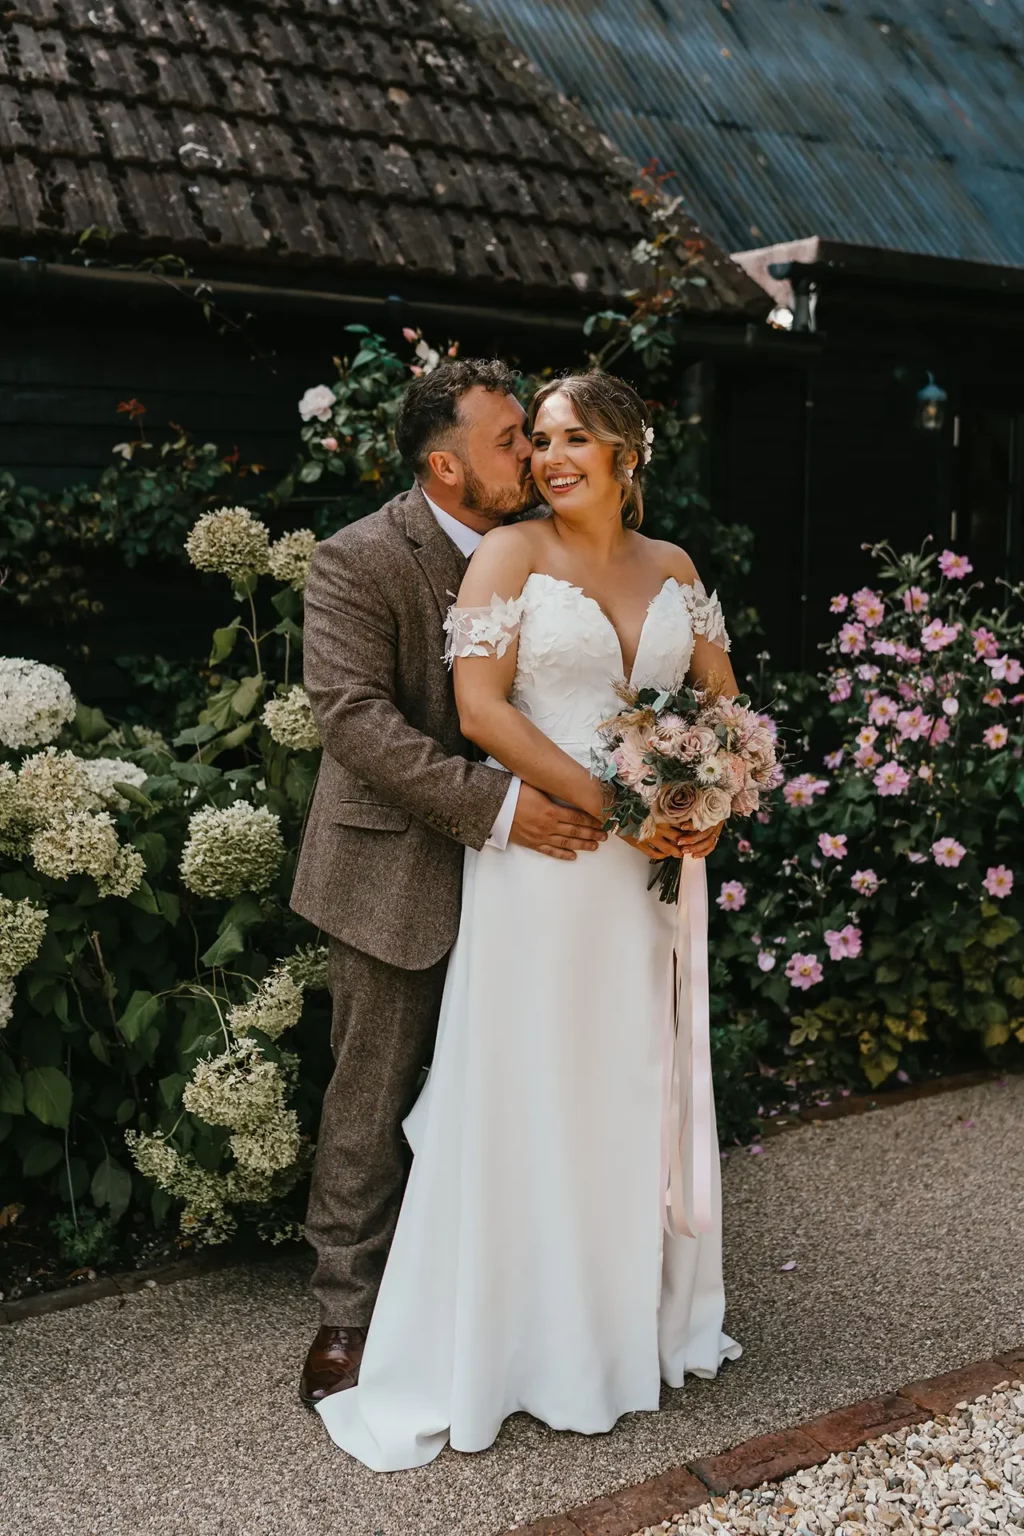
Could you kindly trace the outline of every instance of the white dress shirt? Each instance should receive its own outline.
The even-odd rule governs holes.
[[[424,491],[425,499],[435,519],[446,534],[468,560],[482,541],[483,535],[452,516],[435,504]],[[517,776],[513,776],[500,811],[493,825],[487,844],[503,851],[507,846],[518,801],[521,781]]]

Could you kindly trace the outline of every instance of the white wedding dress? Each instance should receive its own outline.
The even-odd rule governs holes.
[[[649,861],[614,836],[595,852],[562,862],[518,846],[466,852],[461,926],[448,971],[433,1066],[404,1128],[414,1152],[412,1170],[365,1348],[358,1387],[328,1397],[317,1408],[334,1442],[376,1471],[402,1470],[430,1462],[448,1441],[461,1452],[488,1448],[508,1415],[525,1410],[554,1429],[607,1432],[624,1412],[658,1409],[661,1380],[678,1388],[686,1375],[711,1376],[741,1348],[724,1334],[718,1146],[703,1149],[712,1159],[713,1228],[698,1237],[668,1237],[663,1230],[663,1056],[676,913],[647,888]],[[518,660],[512,702],[567,753],[589,768],[596,726],[622,707],[613,687],[624,671],[617,634],[597,602],[569,583],[535,572],[515,602],[472,611],[465,634],[499,645],[519,620]],[[631,680],[662,687],[684,680],[696,630],[726,642],[717,601],[670,578],[649,606]]]

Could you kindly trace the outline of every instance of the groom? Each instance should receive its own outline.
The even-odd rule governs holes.
[[[321,1325],[305,1362],[299,1393],[308,1404],[355,1384],[367,1330],[398,1215],[409,1160],[400,1128],[432,1053],[448,957],[458,929],[464,846],[505,848],[510,841],[563,860],[596,848],[603,835],[593,817],[562,807],[503,770],[481,763],[461,734],[450,674],[444,664],[443,619],[459,588],[468,558],[487,530],[530,506],[528,442],[511,372],[499,361],[450,360],[410,383],[395,421],[396,444],[416,483],[380,509],[317,545],[305,594],[305,683],[325,749],[296,873],[291,906],[328,934],[335,1070],[325,1095],[305,1232],[318,1256],[312,1287],[321,1305]]]

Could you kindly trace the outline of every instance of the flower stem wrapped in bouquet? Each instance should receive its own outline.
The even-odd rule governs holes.
[[[762,796],[779,784],[782,775],[777,763],[774,722],[751,708],[748,697],[726,698],[713,681],[702,687],[684,687],[676,691],[623,688],[619,690],[625,708],[601,726],[602,746],[595,751],[594,773],[614,790],[604,827],[643,840],[652,834],[657,822],[704,831],[734,815],[749,816],[758,809]],[[654,864],[650,885],[658,885],[662,901],[675,902],[679,893],[680,862],[672,857]]]

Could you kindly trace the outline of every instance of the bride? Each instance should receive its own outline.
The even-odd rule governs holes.
[[[668,1167],[679,1167],[680,1128],[666,1108],[672,1068],[673,952],[679,930],[706,973],[706,895],[702,863],[721,830],[677,832],[666,825],[644,846],[614,836],[587,860],[556,861],[519,846],[466,852],[461,929],[450,961],[433,1066],[404,1127],[415,1157],[355,1388],[326,1397],[317,1407],[334,1441],[375,1471],[422,1466],[443,1448],[483,1451],[511,1413],[526,1411],[556,1429],[607,1432],[624,1412],[658,1409],[661,1380],[680,1387],[686,1374],[709,1377],[741,1348],[723,1333],[719,1166],[709,1085],[703,1111],[687,1081],[690,1111],[683,1133],[686,1221],[681,1235],[666,1209]],[[720,607],[680,548],[641,535],[643,469],[652,437],[639,396],[619,379],[595,373],[552,381],[535,394],[530,411],[533,480],[552,516],[494,530],[473,557],[447,625],[462,732],[529,785],[600,817],[604,790],[588,769],[597,726],[620,708],[615,683],[669,687],[715,675],[735,694]],[[651,858],[682,856],[686,872],[679,914],[647,889]],[[680,1006],[706,1015],[706,995],[691,976]]]

